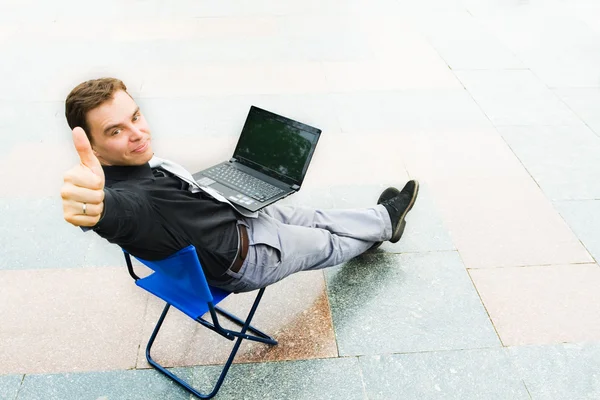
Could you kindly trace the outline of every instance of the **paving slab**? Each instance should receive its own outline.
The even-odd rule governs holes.
[[[216,399],[234,400],[239,399],[270,399],[277,400],[281,399],[308,400],[316,399],[331,400],[366,400],[357,358],[337,358],[332,359],[266,363],[253,364],[233,365]],[[188,370],[192,377],[191,382],[195,385],[204,385],[208,382],[214,382],[220,370],[216,367],[196,367]]]
[[[594,132],[598,136],[600,136],[600,115],[598,115],[597,111],[600,106],[600,87],[591,87],[587,88],[561,88],[553,90]]]
[[[89,243],[82,231],[64,221],[59,195],[57,191],[57,196],[53,198],[27,199],[0,199],[0,213],[2,221],[0,228],[0,237],[5,244],[0,249],[0,269],[24,269],[74,267],[82,266]]]
[[[549,87],[598,87],[598,69],[600,58],[597,51],[589,51],[590,48],[597,48],[598,44],[596,32],[578,16],[576,10],[587,2],[564,3],[559,1],[531,2],[521,4],[496,2],[481,2],[474,0],[468,0],[465,4],[470,13],[486,26],[512,51],[522,60],[525,65]],[[586,16],[593,19],[593,12]]]
[[[237,140],[251,105],[257,106],[322,129],[325,135],[340,131],[338,122],[332,109],[332,105],[329,96],[320,94],[278,95],[266,95],[254,94],[238,96],[213,96],[195,97],[187,99],[167,98],[142,98],[137,100],[148,121],[154,137],[179,138],[191,139],[213,135],[220,136],[232,136]],[[211,117],[197,120],[190,120],[185,117],[194,114]],[[235,149],[231,147],[229,157]],[[195,150],[202,151],[202,146]]]
[[[9,199],[32,199],[37,200],[41,198],[51,197],[60,204],[60,191],[63,181],[63,174],[79,161],[73,147],[70,130],[64,129],[64,137],[60,140],[38,140],[22,141],[12,146],[6,157],[0,160],[0,177],[4,183],[0,190],[0,196]],[[22,176],[35,176],[35,184],[28,180]],[[21,174],[13,173],[17,169]]]
[[[113,372],[27,376],[21,394],[27,399],[190,398],[156,371],[124,371],[140,365],[144,310],[156,311],[124,272],[120,250],[91,234],[84,235],[62,220],[58,193],[64,172],[76,158],[63,115],[65,96],[76,83],[100,76],[118,76],[140,102],[155,134],[156,153],[196,170],[229,157],[250,103],[322,128],[323,136],[301,192],[283,202],[322,208],[372,206],[383,188],[417,177],[424,186],[420,199],[410,216],[405,238],[396,245],[385,244],[367,263],[362,259],[326,272],[328,288],[324,297],[323,278],[290,280],[291,288],[266,290],[276,296],[259,325],[278,335],[282,345],[274,351],[257,347],[243,354],[218,398],[399,398],[494,398],[521,399],[518,380],[524,380],[532,399],[599,399],[597,344],[508,348],[515,368],[507,366],[506,355],[464,267],[499,270],[528,264],[540,269],[541,276],[502,275],[486,281],[496,302],[524,321],[511,334],[520,339],[586,340],[597,333],[594,257],[599,260],[596,149],[584,126],[599,136],[600,5],[594,0],[495,1],[465,0],[312,0],[284,2],[277,0],[199,2],[195,0],[127,2],[108,1],[93,9],[78,0],[0,2],[0,75],[11,79],[0,79],[0,241],[0,297],[3,303],[0,350],[4,368],[16,365],[24,372],[62,372],[74,369],[121,369]],[[203,366],[180,370],[186,376],[214,377],[219,367]],[[173,349],[185,349],[184,330],[174,318]],[[360,359],[338,357],[328,318],[332,318],[342,354],[368,354]],[[0,393],[11,393],[20,376],[0,377]],[[514,154],[492,124],[509,128]],[[245,362],[304,357],[333,358],[253,364]],[[545,263],[562,268],[555,274],[543,270]],[[34,185],[22,175],[36,176]],[[329,295],[333,317],[327,316]],[[326,336],[330,347],[319,347]]]
[[[361,12],[357,27],[368,41],[371,49],[371,60],[386,64],[389,68],[384,69],[391,81],[389,87],[382,90],[389,90],[400,87],[399,83],[403,82],[405,90],[410,87],[431,88],[445,88],[456,87],[458,81],[449,75],[447,65],[428,39],[424,33],[423,27],[427,19],[437,16],[445,15],[445,13],[436,14],[435,9],[440,9],[445,6],[436,0],[435,6],[423,4],[424,8],[419,10],[421,4],[405,2],[399,12],[392,12],[391,7],[388,12],[370,14]],[[425,77],[430,73],[432,78],[431,82],[426,82]],[[416,81],[411,83],[406,79],[409,75]],[[422,74],[417,70],[417,66],[422,67]],[[394,68],[399,72],[393,75]],[[446,73],[441,69],[442,65]],[[353,87],[352,82],[348,86]],[[405,71],[407,76],[403,76]],[[340,88],[344,91],[348,90]]]
[[[329,188],[341,186],[356,188],[358,192],[366,185],[403,185],[408,179],[402,156],[402,138],[393,132],[373,136],[369,134],[322,134],[307,174],[305,180],[307,184],[317,185],[323,188]],[[363,204],[356,204],[351,206],[365,206],[374,204],[372,200]],[[348,205],[341,205],[342,208]]]
[[[600,282],[600,267],[596,264],[567,265],[470,270],[469,272],[504,346],[512,346],[530,344],[544,344],[600,340],[600,294],[597,289]]]
[[[136,360],[147,296],[132,283],[124,268],[100,268],[45,269],[0,271],[0,302],[8,306],[0,308],[0,337],[0,352],[3,356],[0,366],[0,374],[23,373],[45,373],[134,368]]]
[[[524,69],[524,65],[515,54],[492,33],[487,26],[476,19],[466,9],[455,12],[449,12],[438,15],[434,14],[420,20],[422,28],[432,45],[453,71],[461,70],[502,69]]]
[[[456,251],[435,253],[383,254],[366,255],[353,260],[341,266],[326,270],[327,285],[340,356],[494,347],[499,347],[500,343],[475,290]]]
[[[115,267],[119,266],[125,269],[126,265],[122,249],[117,245],[109,242],[93,232],[86,232],[85,237],[88,246],[84,256],[83,265],[87,267],[98,267],[102,266],[111,267]]]
[[[461,89],[460,83],[441,59],[425,60],[416,63],[414,57],[404,58],[404,62],[398,62],[383,60],[323,62],[323,66],[329,85],[330,93],[352,93],[368,91],[382,91],[416,89]]]
[[[524,400],[530,399],[525,385],[513,367],[504,349],[483,349],[458,351],[365,356],[359,358],[366,388],[367,395],[370,400],[382,399],[436,399],[477,400],[481,399]]]
[[[476,131],[442,136],[412,134],[406,137],[403,155],[407,168],[411,175],[428,184],[435,197],[437,208],[467,268],[491,268],[509,266],[538,265],[591,262],[592,259],[568,226],[498,133]]]
[[[591,400],[600,398],[600,346],[596,341],[587,343],[569,343],[550,346],[527,346],[511,347],[507,349],[512,362],[521,378],[523,379],[532,399],[539,400],[571,399],[576,400]]]
[[[600,200],[588,200],[586,201],[563,201],[554,203],[555,206],[571,228],[575,234],[598,263],[600,261],[600,232],[597,230],[600,225]]]
[[[297,62],[258,62],[207,64],[195,65],[183,64],[176,67],[156,65],[147,67],[146,71],[142,73],[144,85],[140,92],[140,98],[172,96],[189,98],[198,96],[198,94],[223,96],[228,95],[263,94],[292,94],[327,93],[327,80],[320,63],[315,61]]]
[[[391,132],[404,129],[447,129],[452,128],[471,129],[475,127],[485,128],[490,126],[490,122],[482,112],[471,96],[464,90],[424,90],[407,90],[396,92],[375,92],[331,94],[332,102],[343,132],[367,132],[373,134],[379,132]]]
[[[574,113],[549,89],[530,70],[482,70],[478,71],[454,71],[465,87],[495,126],[516,125],[577,125],[582,123]]]
[[[272,346],[244,340],[240,348],[234,362],[250,362],[337,357],[338,353],[332,325],[329,305],[325,291],[323,274],[320,270],[296,274],[266,289],[262,300],[251,325],[276,338],[278,345]],[[201,326],[177,310],[172,308],[167,317],[153,347],[152,354],[154,359],[167,367],[218,364],[225,362],[234,343]],[[137,368],[149,368],[145,357],[146,344],[164,306],[164,302],[152,297],[149,302],[144,321],[144,329],[139,346]],[[219,306],[243,319],[248,313],[257,293],[255,292],[233,295],[222,302]],[[240,329],[221,318],[222,325],[234,329]]]
[[[59,191],[54,198],[24,199],[0,199],[0,217],[3,222],[0,228],[0,239],[6,244],[0,248],[0,270],[16,270],[56,268],[79,268],[87,266],[124,266],[122,252],[118,246],[109,243],[92,232],[84,232],[66,222],[63,217]]]
[[[116,371],[77,373],[42,375],[31,374],[25,377],[18,399],[23,400],[110,400],[114,399],[131,400],[187,400],[191,398],[190,394],[155,370],[127,370],[125,371]]]
[[[600,182],[596,177],[600,176],[600,164],[597,156],[600,152],[600,137],[596,136],[587,126],[581,126],[557,127],[543,126],[529,127],[500,127],[498,130],[528,171],[540,186],[548,198],[552,200],[575,200],[596,199],[600,198]]]
[[[0,377],[0,400],[15,400],[18,392],[21,386],[24,376],[22,375],[5,375]]]
[[[69,139],[70,131],[64,117],[64,99],[60,102],[42,102],[31,100],[25,101],[20,101],[0,100],[0,127],[2,134],[2,151],[5,152],[8,144],[17,144],[29,141],[36,143],[42,142],[46,144],[50,143],[59,142],[65,139]],[[36,118],[31,118],[31,115],[36,115]],[[19,135],[14,134],[18,129]],[[23,125],[23,121],[29,122]]]

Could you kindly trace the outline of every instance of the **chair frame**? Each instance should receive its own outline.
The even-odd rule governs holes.
[[[151,349],[168,312],[172,304],[167,302],[151,335],[146,348],[146,357],[149,364],[157,370],[171,379],[192,394],[201,399],[209,399],[215,396],[218,392],[226,376],[238,350],[241,344],[242,340],[248,340],[255,341],[275,346],[278,342],[272,337],[250,325],[252,319],[262,298],[265,288],[261,288],[258,292],[248,315],[245,320],[243,320],[210,302],[207,302],[210,316],[212,321],[208,321],[201,316],[198,316],[195,321],[231,341],[236,340],[235,343],[216,383],[211,391],[207,393],[202,393],[191,385],[186,381],[165,368],[151,357]],[[221,315],[242,328],[238,331],[227,329],[220,325],[217,313]],[[142,279],[135,274],[130,255],[124,251],[125,258],[129,274],[136,281]],[[247,330],[256,335],[248,335]]]

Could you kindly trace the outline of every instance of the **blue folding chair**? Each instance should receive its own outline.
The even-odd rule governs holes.
[[[260,289],[245,321],[216,306],[231,293],[208,285],[196,252],[195,247],[191,245],[160,261],[148,261],[136,257],[139,261],[154,271],[151,275],[141,279],[135,274],[129,254],[124,250],[128,270],[138,286],[167,302],[146,347],[146,358],[153,367],[173,380],[191,393],[200,398],[207,399],[214,397],[220,388],[243,339],[274,345],[278,344],[276,340],[250,325],[252,319],[264,292],[265,288]],[[150,354],[151,348],[171,305],[202,325],[232,341],[237,338],[232,350],[213,389],[207,394],[201,393],[185,381],[153,360]],[[240,326],[242,330],[238,331],[223,328],[219,322],[217,313]],[[210,321],[202,317],[208,312],[210,316]],[[257,336],[246,334],[247,331],[253,332]]]

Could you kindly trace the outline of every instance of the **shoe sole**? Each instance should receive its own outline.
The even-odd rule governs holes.
[[[401,216],[399,220],[400,221],[390,240],[391,243],[395,243],[399,241],[403,233],[404,229],[406,223],[405,218],[407,214],[412,208],[415,202],[418,195],[419,189],[419,182],[415,180],[415,188],[414,188],[410,203],[404,212]]]

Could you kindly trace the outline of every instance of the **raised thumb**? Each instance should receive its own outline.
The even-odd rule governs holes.
[[[81,162],[83,165],[87,167],[98,176],[103,176],[104,174],[101,165],[99,161],[93,152],[90,142],[84,131],[81,127],[77,127],[73,129],[73,141]]]

